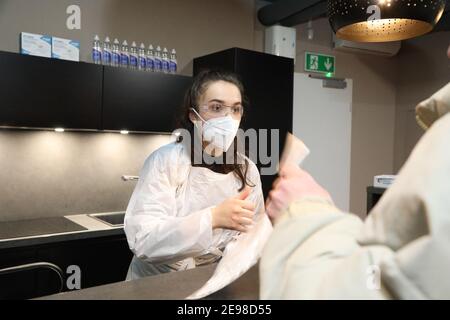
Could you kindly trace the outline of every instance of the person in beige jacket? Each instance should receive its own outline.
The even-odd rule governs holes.
[[[429,99],[421,103],[416,109],[418,123],[424,128],[430,128],[418,143],[393,184],[386,192],[364,222],[355,215],[343,212],[336,208],[328,192],[318,185],[309,174],[294,165],[284,167],[270,194],[269,216],[273,219],[275,228],[264,250],[260,265],[260,299],[450,299],[450,83]]]

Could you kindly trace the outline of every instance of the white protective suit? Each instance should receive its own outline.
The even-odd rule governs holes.
[[[229,198],[238,196],[242,183],[233,173],[223,174],[216,173],[206,168],[193,167],[185,144],[175,142],[162,147],[153,153],[146,161],[140,174],[140,179],[135,189],[128,206],[125,218],[125,231],[130,249],[135,254],[129,269],[127,280],[131,280],[167,272],[190,269],[196,266],[217,261],[225,247],[238,233],[232,230],[212,229],[211,209]],[[264,212],[264,202],[259,173],[255,164],[247,158],[249,165],[247,178],[255,186],[247,199],[255,203],[256,207],[255,212]]]
[[[398,175],[396,180],[379,201],[365,222],[354,215],[342,212],[332,204],[322,199],[306,198],[293,202],[277,222],[263,254],[260,267],[261,299],[450,299],[450,84],[417,107],[417,114],[422,126],[427,127],[440,117],[418,143]]]

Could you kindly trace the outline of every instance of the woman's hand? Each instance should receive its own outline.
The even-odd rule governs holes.
[[[255,208],[255,204],[249,201],[245,200],[249,195],[251,191],[251,188],[247,186],[242,193],[240,193],[237,197],[228,199],[218,206],[212,209],[212,225],[213,229],[220,228],[229,229],[244,232],[248,231],[246,226],[252,225]]]
[[[332,199],[329,193],[316,182],[308,173],[297,166],[288,164],[284,166],[280,172],[280,177],[274,182],[272,191],[269,193],[269,197],[266,204],[267,212],[273,222],[293,201],[308,197],[321,198],[332,202]]]

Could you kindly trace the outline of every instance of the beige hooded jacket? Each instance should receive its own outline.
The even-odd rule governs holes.
[[[450,83],[431,98],[421,103],[416,109],[418,121],[422,127],[431,127],[422,138],[399,173],[395,182],[385,193],[364,223],[354,215],[342,212],[333,205],[321,199],[301,199],[293,203],[276,223],[274,231],[266,246],[260,263],[261,299],[450,299],[450,112]]]

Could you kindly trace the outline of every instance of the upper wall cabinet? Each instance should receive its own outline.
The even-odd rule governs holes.
[[[193,81],[191,77],[175,75],[157,74],[148,72],[104,67],[103,115],[103,130],[126,130],[130,131],[171,132],[175,129],[175,121],[181,106],[185,92]]]
[[[101,125],[101,115],[102,79],[103,67],[85,63],[79,63],[28,56],[12,53],[0,52],[0,126],[42,128],[55,128],[60,127],[70,129],[99,129]]]
[[[61,128],[78,130],[122,130],[148,132],[169,133],[175,129],[175,119],[183,100],[184,94],[192,82],[192,78],[184,76],[152,73],[148,72],[100,66],[81,62],[81,63],[28,56],[12,53],[0,52],[0,127],[49,128]]]

